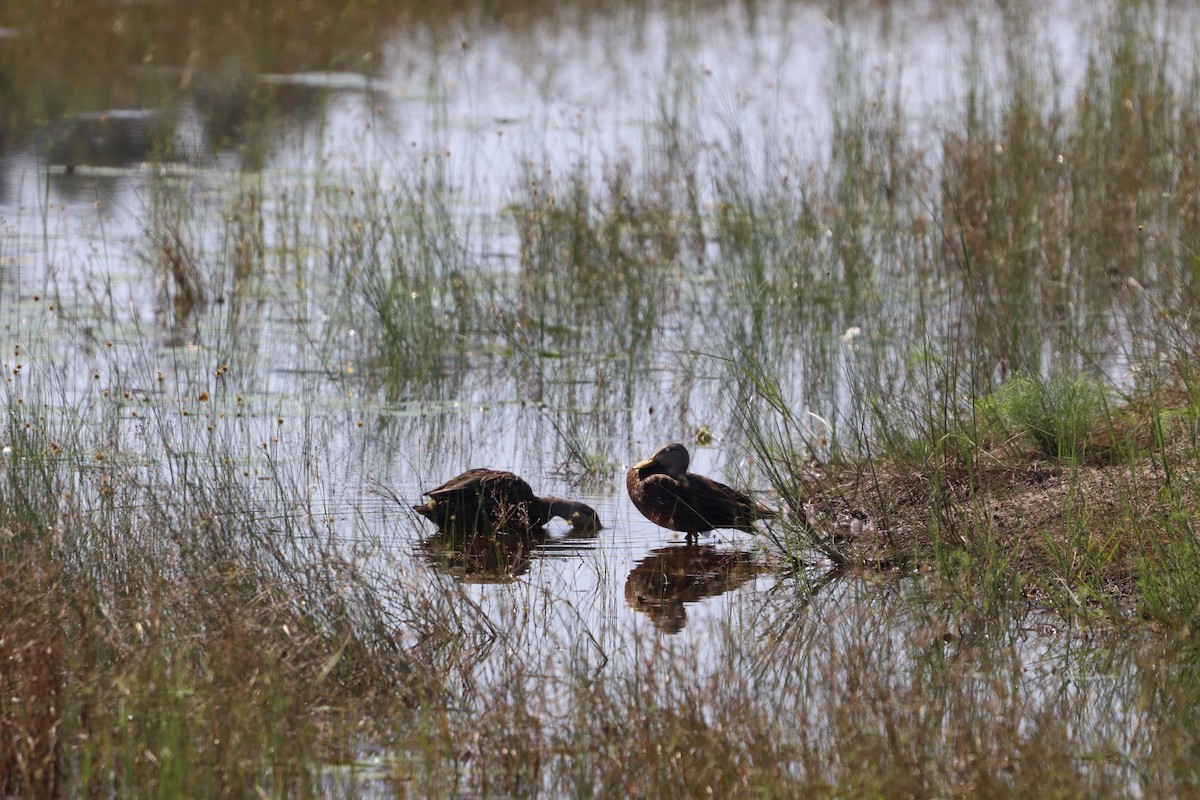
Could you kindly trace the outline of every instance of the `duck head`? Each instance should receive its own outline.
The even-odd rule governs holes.
[[[637,471],[641,477],[654,474],[665,474],[674,478],[683,478],[688,468],[690,461],[690,456],[684,445],[677,443],[671,443],[660,448],[649,458],[632,466]]]
[[[592,508],[584,503],[556,497],[548,497],[542,499],[549,504],[550,515],[559,517],[567,521],[575,531],[585,531],[594,532],[604,529],[597,512]]]

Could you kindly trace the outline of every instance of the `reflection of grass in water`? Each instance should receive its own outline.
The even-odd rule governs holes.
[[[205,0],[184,6],[166,5],[113,6],[102,1],[50,4],[20,0],[6,5],[4,48],[0,48],[0,73],[24,75],[21,81],[5,81],[9,112],[0,123],[6,143],[20,145],[43,136],[53,164],[130,165],[153,159],[182,159],[197,155],[178,136],[179,108],[194,109],[213,154],[237,152],[249,169],[260,169],[266,162],[273,134],[282,119],[319,118],[325,99],[343,85],[368,86],[390,55],[387,46],[402,36],[408,45],[449,51],[467,45],[460,32],[447,35],[448,26],[461,24],[467,29],[483,20],[517,38],[544,36],[547,30],[583,25],[621,13],[627,4],[564,4],[535,0],[509,0],[490,4],[485,12],[457,2],[404,2],[383,4],[361,0],[315,0],[304,5],[230,7],[221,0]],[[309,86],[262,80],[262,76],[307,76],[331,73],[328,86],[318,78]],[[145,124],[122,121],[113,112],[146,112]]]
[[[880,796],[969,792],[987,797],[1046,792],[1064,796],[1121,796],[1133,782],[1147,781],[1166,792],[1188,784],[1191,768],[1184,765],[1190,723],[1170,707],[1195,695],[1190,675],[1175,674],[1163,679],[1152,666],[1154,657],[1176,658],[1171,644],[1139,646],[1124,637],[1099,635],[1082,647],[1055,633],[1038,634],[1023,617],[996,616],[946,603],[930,582],[858,576],[808,591],[798,583],[757,598],[717,628],[728,635],[714,651],[699,652],[684,640],[639,634],[589,658],[580,655],[577,638],[560,642],[575,667],[560,679],[520,682],[514,677],[537,667],[538,652],[512,651],[504,680],[480,689],[473,702],[442,717],[438,749],[460,753],[457,790],[528,794],[534,785],[553,795],[646,796]],[[397,757],[393,769],[427,791],[448,781],[446,761],[429,761],[428,742]]]
[[[21,34],[9,37],[0,53],[6,74],[20,69],[28,79],[11,85],[14,113],[4,120],[8,137],[23,138],[38,124],[55,119],[64,109],[71,112],[137,108],[169,109],[177,101],[194,101],[215,144],[250,143],[255,131],[272,112],[263,98],[275,92],[257,81],[258,74],[323,70],[368,71],[388,27],[404,15],[400,9],[384,10],[374,3],[352,2],[313,4],[304,9],[252,7],[233,9],[220,3],[186,7],[146,6],[121,8],[90,2],[56,5],[19,2],[7,5],[5,25]],[[173,125],[163,124],[149,148],[159,155],[166,155],[173,143]]]

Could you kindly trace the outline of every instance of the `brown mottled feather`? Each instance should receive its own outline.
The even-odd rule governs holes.
[[[690,540],[700,533],[720,528],[752,532],[754,520],[776,518],[777,512],[753,501],[745,494],[715,480],[686,471],[689,460],[686,449],[680,444],[671,444],[663,447],[647,460],[634,465],[627,473],[627,490],[633,503],[644,516],[662,527],[687,533]]]
[[[545,526],[553,516],[561,516],[576,527],[597,529],[601,527],[596,512],[585,504],[553,497],[538,497],[526,481],[511,472],[481,468],[475,468],[464,472],[426,493],[430,501],[412,508],[441,527],[489,529],[496,533],[527,533]]]

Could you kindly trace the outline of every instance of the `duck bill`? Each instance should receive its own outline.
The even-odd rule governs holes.
[[[643,474],[657,464],[657,463],[654,457],[649,458],[644,460],[633,465],[632,469],[637,470],[639,474]]]

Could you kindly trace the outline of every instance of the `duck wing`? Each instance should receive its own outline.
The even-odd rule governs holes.
[[[496,531],[528,531],[545,523],[547,516],[544,503],[535,495],[526,481],[510,472],[485,468],[474,468],[461,473],[426,493],[431,501],[415,510],[442,524],[489,527]]]
[[[648,518],[657,524],[672,530],[690,532],[704,532],[713,528],[702,512],[703,501],[696,496],[691,475],[679,478],[660,473],[647,476],[630,483],[630,495],[638,509]]]
[[[728,528],[746,531],[752,531],[752,523],[756,517],[756,507],[747,495],[722,483],[700,475],[688,474],[686,477],[688,485],[688,505],[698,517],[704,520],[710,528]]]
[[[638,484],[642,501],[647,505],[663,509],[672,509],[681,502],[686,502],[687,498],[686,483],[665,474],[653,474],[641,479]]]
[[[495,476],[511,475],[511,473],[505,473],[485,468],[474,468],[466,471],[448,480],[439,486],[424,493],[427,496],[436,499],[465,492],[480,492],[488,479],[495,480]]]

